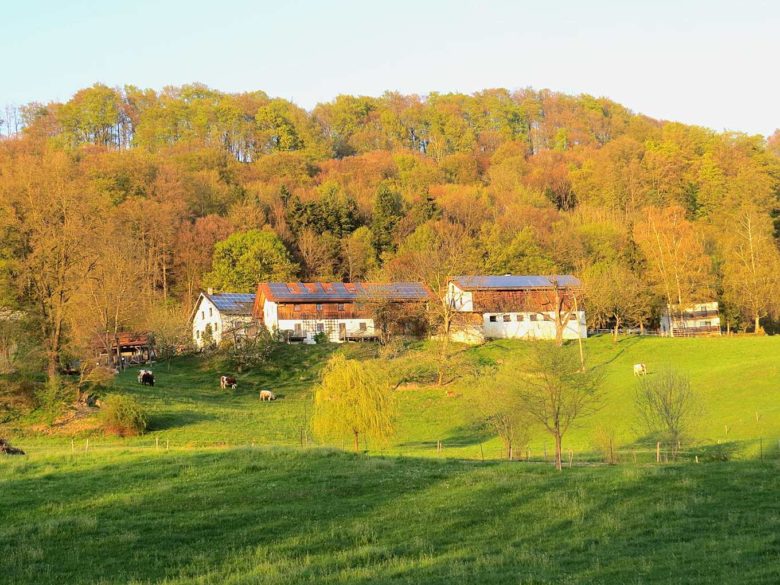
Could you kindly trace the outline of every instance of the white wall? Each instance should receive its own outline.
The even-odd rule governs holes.
[[[323,319],[321,320],[279,320],[277,326],[280,331],[294,331],[296,324],[300,324],[301,330],[304,336],[309,334],[313,337],[318,331],[317,324],[321,324],[324,332],[328,334],[329,341],[336,342],[341,341],[339,335],[340,324],[346,324],[346,331],[348,336],[371,336],[375,334],[374,324],[373,319]],[[366,328],[364,332],[359,329],[361,323],[365,324]],[[332,325],[331,330],[328,330],[328,325]]]
[[[544,319],[544,313],[483,313],[483,333],[486,338],[519,338],[556,339],[556,330],[553,312],[546,313],[549,320]],[[578,319],[567,321],[563,333],[563,339],[587,338],[587,329],[584,311],[579,311],[577,315]],[[495,322],[490,320],[490,316],[496,316]],[[508,317],[510,321],[504,321],[504,316]],[[532,315],[536,317],[536,321],[531,320]]]
[[[455,311],[462,312],[473,312],[473,293],[469,291],[463,291],[453,283],[451,281],[448,285],[447,294],[447,299]]]
[[[203,348],[203,337],[206,326],[210,324],[212,329],[212,338],[217,344],[221,339],[223,328],[222,317],[214,304],[204,296],[200,295],[193,318],[192,329],[193,341],[198,348]]]

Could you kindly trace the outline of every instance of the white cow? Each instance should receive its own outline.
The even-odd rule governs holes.
[[[267,401],[265,400],[271,401],[276,399],[276,397],[274,393],[268,390],[262,390],[259,396],[261,401]]]
[[[634,364],[633,368],[633,372],[634,376],[642,376],[647,374],[647,369],[645,364],[644,363],[640,363],[638,364]]]

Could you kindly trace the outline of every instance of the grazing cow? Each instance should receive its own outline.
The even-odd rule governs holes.
[[[150,371],[147,371],[142,375],[141,380],[142,385],[154,386],[155,381],[155,377],[154,376]]]
[[[647,374],[647,369],[645,364],[644,363],[640,363],[638,364],[634,364],[633,368],[633,372],[634,376],[642,376]]]
[[[151,370],[141,369],[138,373],[137,379],[139,384],[141,384],[143,380],[143,376],[146,374],[152,375],[153,377],[153,373]]]
[[[265,401],[266,400],[271,401],[276,399],[276,398],[275,394],[271,391],[267,390],[262,390],[259,396],[261,401]]]
[[[227,376],[223,375],[220,379],[220,388],[225,389],[229,387],[232,389],[237,389],[237,381],[235,377],[231,376]]]

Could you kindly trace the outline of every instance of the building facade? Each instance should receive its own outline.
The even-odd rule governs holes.
[[[587,338],[587,329],[584,310],[578,306],[576,292],[582,285],[574,276],[506,276],[456,276],[449,281],[447,292],[447,300],[454,312],[452,332],[454,339],[467,342],[479,342],[485,339],[557,339],[559,332],[563,339]]]
[[[710,335],[721,335],[721,326],[718,302],[712,302],[694,303],[686,306],[668,305],[660,318],[660,334],[666,336],[683,337]]]
[[[423,304],[431,298],[427,288],[419,283],[347,283],[335,282],[293,283],[268,282],[259,284],[253,314],[270,332],[279,332],[286,340],[312,342],[317,334],[323,334],[332,342],[371,340],[380,338],[387,323],[379,323],[377,316],[384,312],[399,315],[406,309]],[[403,326],[403,319],[398,319],[392,326]]]
[[[233,293],[214,293],[210,291],[201,293],[195,305],[191,318],[193,341],[198,349],[210,345],[218,345],[228,334],[246,335],[253,325],[254,321],[252,313],[255,300],[255,294]]]

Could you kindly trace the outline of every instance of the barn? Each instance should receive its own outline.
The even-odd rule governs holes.
[[[413,319],[406,319],[433,297],[430,292],[422,283],[410,282],[381,283],[302,282],[267,282],[259,284],[255,302],[254,315],[270,331],[278,331],[291,341],[307,341],[322,333],[332,342],[371,340],[381,338],[385,327],[400,328],[402,333],[413,333],[417,330]],[[382,314],[387,315],[385,320],[380,319]]]
[[[447,290],[447,300],[454,313],[453,324],[453,337],[462,341],[480,341],[484,339],[516,338],[521,339],[556,339],[560,326],[563,339],[587,338],[587,329],[584,310],[577,303],[577,292],[581,286],[580,281],[572,275],[550,276],[522,275],[484,276],[457,276],[450,279]]]

